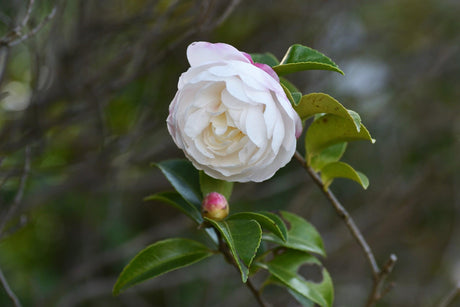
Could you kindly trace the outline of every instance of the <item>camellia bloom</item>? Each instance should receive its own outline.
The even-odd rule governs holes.
[[[243,182],[252,181],[260,182],[273,176],[275,172],[289,162],[296,150],[296,139],[301,133],[302,127],[301,120],[291,105],[279,82],[279,78],[270,66],[264,64],[254,63],[250,56],[227,44],[220,43],[194,42],[187,48],[187,56],[191,67],[179,77],[178,90],[169,108],[168,129],[176,144],[181,149],[196,168],[202,170],[210,176],[222,180]]]
[[[228,216],[229,212],[229,207],[228,203],[226,199],[222,194],[215,192],[211,192],[203,199],[202,204],[202,216],[209,218],[213,220],[220,221],[224,219]]]

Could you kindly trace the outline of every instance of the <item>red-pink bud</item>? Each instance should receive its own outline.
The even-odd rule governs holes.
[[[229,207],[228,203],[226,199],[222,194],[215,192],[211,192],[203,199],[202,206],[202,214],[203,216],[216,221],[220,221],[224,219],[228,216],[229,212]]]

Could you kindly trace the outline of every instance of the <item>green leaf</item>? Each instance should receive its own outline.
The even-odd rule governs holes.
[[[328,307],[332,306],[334,297],[332,281],[329,274],[325,268],[322,268],[322,281],[318,283],[306,280],[300,275],[298,273],[298,269],[304,264],[315,264],[320,265],[319,261],[315,258],[307,253],[294,250],[287,250],[283,253],[278,255],[271,261],[265,265],[270,273],[279,281],[291,290],[305,298],[314,302],[323,307]]]
[[[254,62],[266,64],[272,67],[279,64],[279,60],[271,53],[267,53],[256,53],[250,54]]]
[[[318,51],[308,47],[297,44],[290,47],[279,65],[273,66],[273,68],[278,75],[283,75],[300,71],[309,70],[326,70],[335,71],[344,74],[342,70],[329,58],[323,54]]]
[[[198,224],[202,224],[203,220],[201,213],[201,205],[197,206],[189,203],[178,193],[174,191],[175,192],[164,192],[155,194],[144,198],[145,201],[152,200],[156,200],[164,202],[171,205],[175,207],[181,211],[188,216]],[[212,228],[205,228],[204,230],[214,244],[217,244],[218,242],[215,232]]]
[[[213,255],[213,252],[204,245],[198,242],[188,239],[174,238],[157,242],[144,249],[135,256],[123,270],[113,288],[113,294],[116,295],[127,288],[146,280],[163,274],[192,264]]]
[[[311,158],[311,165],[314,170],[318,172],[319,171],[326,165],[333,162],[339,161],[346,149],[348,143],[346,142],[341,142],[343,143],[338,143],[330,146],[321,151],[320,153],[316,155]]]
[[[187,160],[168,160],[155,164],[163,173],[179,194],[186,200],[192,204],[196,206],[201,206],[201,191],[199,181],[199,173],[197,169]]]
[[[334,98],[326,94],[322,93],[310,93],[302,97],[298,105],[297,104],[294,108],[299,115],[302,120],[305,120],[310,117],[316,114],[326,113],[327,114],[333,114],[348,119],[354,123],[355,123],[357,131],[359,132],[361,125],[361,121],[359,116],[356,112],[348,110]]]
[[[361,140],[368,140],[374,143],[375,141],[370,135],[367,129],[362,124],[359,133],[356,128],[354,122],[339,116],[331,114],[326,114],[314,120],[307,130],[305,140],[305,144],[307,155],[307,161],[308,165],[311,165],[311,159],[313,156],[318,154],[326,148],[334,144],[350,141]]]
[[[280,78],[280,82],[283,89],[288,97],[288,98],[293,106],[297,105],[299,103],[302,96],[301,92],[295,87],[295,85],[285,78]]]
[[[283,88],[284,91],[291,104],[292,105],[294,106],[295,105],[295,101],[290,91],[289,90],[284,84],[280,83],[282,88]]]
[[[284,219],[291,225],[287,233],[287,240],[285,242],[273,234],[264,234],[263,237],[264,240],[278,244],[281,246],[305,252],[310,252],[325,256],[326,254],[321,237],[314,226],[301,217],[295,214],[284,211],[280,212]]]
[[[230,249],[232,255],[236,262],[241,273],[243,283],[247,281],[249,272],[249,268],[255,256],[261,242],[262,232],[260,225],[254,220],[231,220],[218,222],[210,219],[205,218],[211,225],[215,227],[227,244]]]
[[[307,298],[303,296],[299,293],[295,291],[290,288],[287,288],[288,292],[304,307],[314,307],[315,303]]]
[[[360,115],[356,112],[352,110],[348,110],[349,113],[351,117],[352,117],[358,132],[360,131],[361,124],[361,120]]]
[[[175,192],[164,192],[151,195],[143,199],[147,201],[150,200],[156,200],[164,202],[171,205],[175,207],[181,211],[188,216],[197,223],[201,224],[203,221],[200,210],[201,208],[189,203],[178,193],[174,191]]]
[[[332,182],[334,178],[338,178],[338,177],[351,179],[357,182],[365,189],[367,189],[369,182],[368,178],[364,174],[353,169],[349,164],[342,162],[333,162],[326,165],[321,169],[321,178],[323,182],[325,191],[329,186]]]
[[[202,171],[199,172],[199,176],[201,191],[204,198],[207,195],[212,192],[217,192],[225,196],[228,201],[230,197],[232,192],[233,186],[233,182],[230,182],[213,178],[209,176]]]
[[[294,105],[298,105],[300,102],[302,97],[302,93],[300,92],[291,92],[292,98],[293,96],[294,104]]]
[[[291,93],[294,92],[300,92],[300,90],[291,82],[287,79],[283,77],[280,77],[280,83],[284,85]]]
[[[258,222],[262,227],[270,231],[275,235],[281,239],[281,240],[286,241],[287,233],[287,229],[283,221],[275,214],[268,212],[243,212],[237,213],[229,216],[228,220],[254,220]]]

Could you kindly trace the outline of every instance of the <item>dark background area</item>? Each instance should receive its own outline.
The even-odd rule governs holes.
[[[348,108],[357,111],[377,143],[351,143],[343,160],[369,176],[371,186],[365,192],[354,182],[336,180],[330,187],[355,219],[381,264],[394,252],[399,259],[389,279],[395,286],[377,306],[436,306],[460,281],[460,85],[460,2],[453,0],[328,1],[312,0],[262,1],[190,1],[184,0],[138,1],[65,1],[37,0],[21,35],[33,31],[56,6],[56,13],[38,33],[14,46],[0,50],[0,141],[0,267],[13,290],[25,306],[254,306],[255,302],[235,271],[220,257],[214,257],[194,266],[167,274],[135,287],[118,297],[112,297],[111,289],[123,266],[142,248],[158,240],[174,236],[195,237],[198,233],[192,222],[167,205],[141,200],[146,196],[172,187],[151,163],[184,156],[175,146],[166,129],[168,106],[176,91],[178,77],[188,66],[185,55],[187,44],[199,40],[228,43],[246,52],[270,52],[281,58],[290,45],[298,43],[317,49],[332,58],[345,71],[345,76],[325,71],[312,71],[293,74],[290,78],[304,93],[321,91],[332,95]],[[370,268],[361,250],[331,206],[295,160],[273,178],[263,183],[236,184],[230,203],[232,211],[285,209],[300,214],[315,225],[323,237],[328,255],[324,262],[333,279],[336,292],[335,306],[362,306],[372,285]],[[0,1],[0,37],[6,38],[27,14],[27,1]],[[298,306],[282,288],[269,287],[263,296],[275,306]],[[10,306],[11,302],[4,289],[0,289],[0,306]]]

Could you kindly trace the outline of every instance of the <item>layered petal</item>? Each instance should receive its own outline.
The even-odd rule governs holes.
[[[296,139],[301,132],[301,120],[292,107],[281,86],[278,77],[268,65],[254,63],[249,55],[227,44],[214,44],[203,42],[190,44],[187,54],[191,67],[179,78],[178,91],[170,105],[170,113],[167,120],[168,130],[177,146],[181,148],[196,168],[202,170],[212,177],[229,181],[262,181],[268,179],[280,168],[287,164],[295,153]]]
[[[245,55],[234,47],[230,45],[222,43],[214,43],[204,42],[195,42],[189,45],[187,49],[187,57],[191,67],[197,66],[209,63],[216,62],[223,62],[233,60],[251,63]]]

